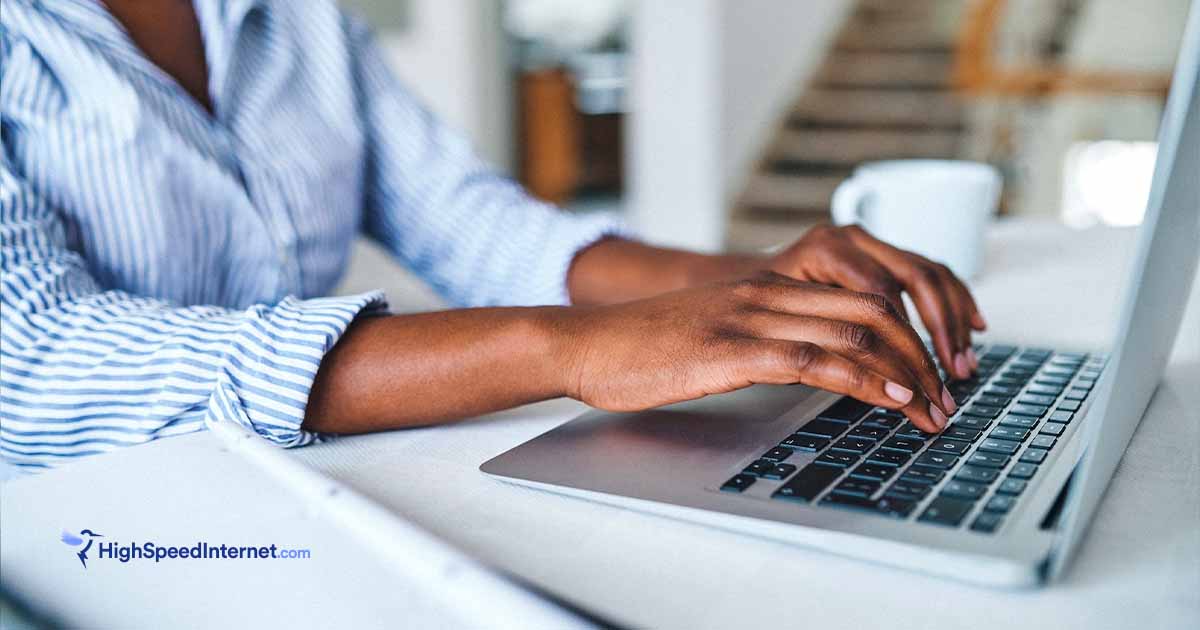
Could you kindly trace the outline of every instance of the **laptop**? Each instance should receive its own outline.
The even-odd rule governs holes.
[[[1158,384],[1180,324],[1197,263],[1200,240],[1200,4],[1193,3],[1163,120],[1151,193],[1111,354],[1068,352],[995,343],[978,345],[981,366],[975,378],[948,384],[961,408],[941,434],[924,434],[898,413],[805,386],[761,386],[636,413],[589,412],[484,463],[480,470],[502,480],[985,585],[1017,587],[1042,585],[1061,575],[1083,535],[1111,477]]]

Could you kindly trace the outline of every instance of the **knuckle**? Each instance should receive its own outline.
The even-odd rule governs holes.
[[[790,346],[790,354],[789,361],[794,369],[800,373],[807,372],[816,368],[821,360],[822,352],[820,348],[814,344],[806,342],[800,342]]]
[[[842,339],[845,344],[851,351],[861,355],[870,355],[875,353],[879,348],[881,341],[878,335],[868,327],[856,324],[847,324],[842,328],[841,335]]]
[[[918,282],[926,284],[936,284],[940,279],[940,275],[937,268],[934,264],[924,264],[917,267],[915,274]]]
[[[860,301],[862,309],[873,318],[882,319],[893,319],[898,317],[899,313],[891,302],[883,295],[876,293],[860,293],[858,297]]]
[[[859,391],[865,388],[870,380],[870,376],[868,370],[864,367],[860,365],[856,365],[847,372],[845,379],[845,384],[848,391]]]

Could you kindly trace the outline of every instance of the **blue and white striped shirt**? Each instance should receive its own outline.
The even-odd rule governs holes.
[[[397,83],[363,25],[326,0],[194,0],[206,52],[214,114],[209,114],[180,85],[141,54],[120,24],[95,0],[4,0],[0,18],[0,262],[2,266],[0,348],[0,448],[8,462],[42,468],[77,457],[201,429],[210,421],[235,421],[284,446],[307,444],[317,437],[300,429],[310,387],[322,357],[359,313],[386,309],[382,293],[326,298],[343,272],[354,236],[364,231],[456,305],[542,304],[566,302],[565,271],[579,249],[621,229],[610,216],[571,216],[536,201],[480,161],[464,140],[441,125]]]

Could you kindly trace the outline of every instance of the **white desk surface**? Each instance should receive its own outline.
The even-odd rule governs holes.
[[[533,405],[452,426],[346,438],[289,452],[292,456],[347,484],[464,550],[617,622],[637,626],[688,628],[757,627],[1022,628],[1195,628],[1200,618],[1200,312],[1200,280],[1192,285],[1188,311],[1163,383],[1119,467],[1075,564],[1063,582],[1039,591],[998,591],[972,587],[810,550],[504,484],[478,473],[479,463],[582,412],[578,403],[562,400]],[[305,512],[247,464],[225,452],[210,434],[200,433],[129,449],[0,486],[0,564],[5,582],[73,625],[116,627],[282,626],[301,627],[445,626],[453,623],[411,584],[405,584],[330,524]],[[1131,230],[1098,229],[1075,233],[1050,224],[1007,222],[991,230],[985,274],[973,284],[992,328],[988,338],[1067,348],[1106,348],[1116,313],[1115,304],[1133,242]],[[314,560],[300,562],[135,564],[97,563],[85,573],[57,538],[59,529],[86,527],[130,539],[268,541],[314,549]]]

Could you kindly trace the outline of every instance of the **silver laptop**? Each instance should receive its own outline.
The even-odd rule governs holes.
[[[1193,4],[1161,128],[1152,189],[1112,354],[1069,353],[999,344],[978,346],[981,365],[977,378],[950,384],[961,409],[941,435],[924,434],[896,413],[804,386],[763,386],[638,413],[590,412],[482,464],[481,471],[508,481],[983,584],[1027,587],[1055,579],[1068,563],[1158,383],[1178,330],[1197,263],[1200,233],[1200,7]]]

